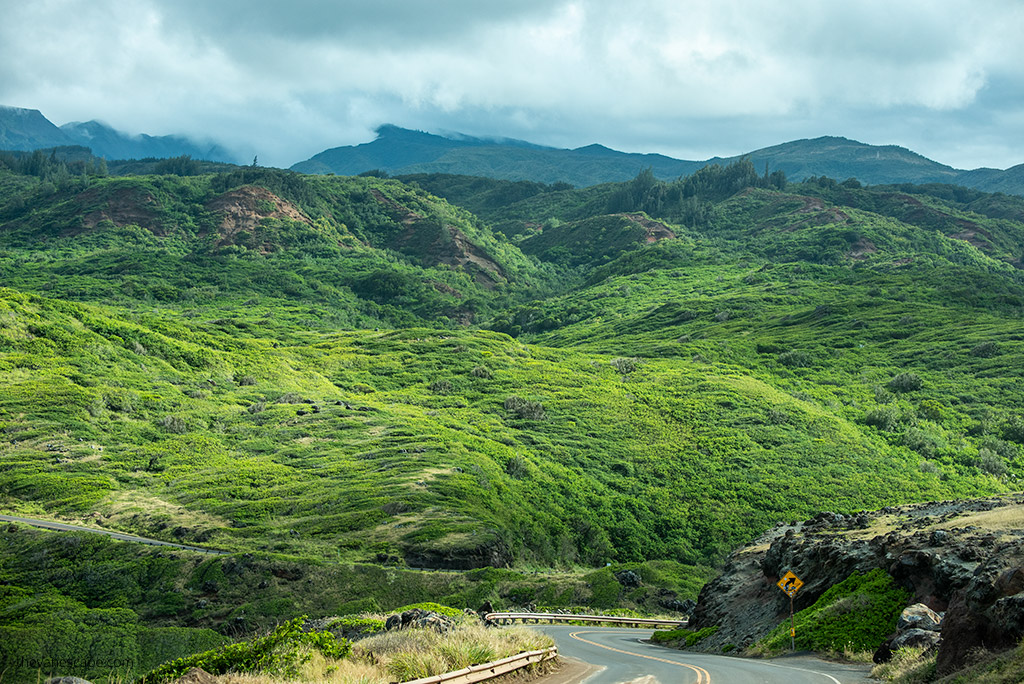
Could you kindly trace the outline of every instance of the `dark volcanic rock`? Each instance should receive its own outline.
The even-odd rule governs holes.
[[[955,592],[943,622],[942,634],[943,640],[938,652],[937,671],[940,675],[950,673],[962,667],[973,650],[981,649],[999,651],[1016,646],[1024,636],[1024,546],[1019,538],[1012,547],[1006,547],[979,566],[970,582]]]
[[[641,587],[642,583],[641,577],[635,571],[626,569],[618,572],[614,574],[615,579],[625,588],[629,589]]]
[[[419,548],[407,550],[404,559],[408,567],[457,570],[467,570],[488,567],[500,568],[509,566],[512,560],[512,555],[506,545],[500,541],[492,539],[476,547],[444,550],[431,548]]]
[[[863,573],[880,567],[912,595],[911,602],[924,604],[931,611],[946,611],[939,651],[940,667],[958,668],[967,652],[980,646],[994,650],[1016,645],[1024,634],[1024,524],[1009,530],[987,530],[985,512],[1005,508],[1005,519],[1024,519],[1024,494],[989,499],[939,502],[886,508],[876,512],[847,515],[820,513],[802,523],[778,524],[755,541],[731,554],[720,576],[705,585],[690,616],[690,629],[718,626],[718,632],[696,644],[699,650],[718,653],[725,644],[748,646],[763,637],[789,616],[790,600],[775,584],[787,572],[792,571],[805,583],[793,600],[797,612],[812,605],[824,592],[856,571]]]

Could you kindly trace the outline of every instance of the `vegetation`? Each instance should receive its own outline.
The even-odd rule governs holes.
[[[908,648],[897,651],[892,661],[875,667],[872,671],[872,677],[900,684],[918,684],[926,682],[936,682],[940,684],[1010,684],[1021,681],[1024,676],[1024,643],[1016,648],[996,654],[983,651],[975,654],[970,665],[958,672],[940,678],[936,678],[936,653],[925,655],[922,648]]]
[[[210,173],[178,158],[159,175],[113,177],[87,173],[61,178],[11,162],[0,173],[0,503],[6,513],[68,519],[232,552],[217,559],[136,549],[113,541],[11,528],[0,553],[11,601],[2,605],[9,630],[35,629],[54,602],[122,629],[128,649],[137,649],[139,630],[175,627],[241,637],[315,610],[337,615],[384,611],[427,600],[475,609],[481,603],[657,610],[661,588],[689,598],[730,550],[782,519],[807,518],[822,507],[845,513],[911,501],[973,496],[1019,488],[1023,427],[1024,315],[1024,200],[941,186],[872,188],[818,177],[796,185],[743,161],[666,183],[644,172],[630,182],[583,189],[424,175],[409,183],[375,174],[356,178],[302,175],[253,167]],[[619,568],[638,571],[644,584],[626,589],[613,576]]]
[[[658,644],[674,645],[680,648],[686,648],[692,646],[717,632],[719,627],[713,626],[697,630],[690,630],[683,628],[674,630],[660,631],[654,632],[651,637],[651,642]]]
[[[166,663],[146,674],[138,680],[139,684],[168,681],[179,678],[191,669],[198,667],[211,674],[224,674],[230,672],[260,672],[287,678],[297,678],[301,667],[312,658],[312,650],[319,651],[323,656],[334,659],[345,658],[351,651],[351,644],[344,640],[338,641],[330,632],[302,631],[305,615],[283,624],[267,635],[244,642],[232,644]]]
[[[864,574],[854,572],[850,577],[827,590],[813,605],[797,613],[795,617],[796,647],[801,650],[862,652],[873,650],[885,640],[886,636],[895,631],[896,622],[910,597],[909,593],[895,585],[891,577],[880,568]],[[790,624],[787,620],[756,644],[752,650],[763,655],[790,649],[791,643]]]

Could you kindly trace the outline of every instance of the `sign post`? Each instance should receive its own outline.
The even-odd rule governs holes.
[[[803,586],[803,582],[790,570],[778,581],[777,586],[790,597],[790,604],[791,628],[790,632],[791,640],[791,650],[795,652],[795,634],[794,597],[798,590]]]

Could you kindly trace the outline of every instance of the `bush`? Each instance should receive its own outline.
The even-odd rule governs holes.
[[[182,418],[178,416],[168,415],[161,419],[158,423],[158,425],[167,431],[174,434],[182,434],[188,432],[188,427],[186,421]]]
[[[612,368],[624,375],[627,375],[637,370],[640,366],[640,358],[627,358],[623,356],[618,356],[608,361]]]
[[[699,630],[689,630],[684,628],[665,631],[657,631],[652,634],[651,639],[652,643],[665,643],[679,641],[681,647],[690,647],[717,632],[719,628],[718,626],[712,626]]]
[[[863,422],[880,430],[889,432],[894,431],[899,422],[899,416],[895,408],[889,407],[879,407],[868,411],[864,417]]]
[[[485,379],[492,379],[492,373],[490,369],[485,366],[477,366],[472,369],[471,373],[475,377]]]
[[[810,607],[796,614],[796,648],[820,651],[840,651],[847,648],[854,651],[874,650],[895,629],[896,621],[910,597],[910,593],[898,587],[888,574],[877,568],[865,574],[854,572],[845,580],[831,587]],[[790,622],[788,618],[757,645],[767,653],[790,648]]]
[[[504,408],[520,418],[526,420],[545,420],[546,414],[541,403],[536,401],[527,400],[515,395],[511,395],[504,401]]]
[[[446,395],[451,393],[453,389],[453,386],[451,382],[446,380],[432,382],[429,389],[436,394]]]
[[[1018,415],[1011,418],[1004,423],[1002,427],[1002,436],[1007,440],[1020,444],[1024,444],[1024,418]]]
[[[981,448],[975,463],[980,470],[996,477],[1003,477],[1007,472],[1007,465],[1000,455],[986,448]]]
[[[778,359],[781,364],[790,367],[805,367],[811,365],[811,357],[805,352],[797,350],[790,350],[779,355]]]
[[[934,436],[923,430],[916,428],[910,428],[904,434],[902,438],[903,445],[912,450],[926,457],[930,457],[934,455],[938,446],[937,440]]]
[[[917,375],[913,373],[901,373],[890,380],[887,386],[889,390],[898,393],[906,393],[920,390],[923,386],[923,380]]]
[[[634,372],[640,366],[641,362],[639,358],[632,358],[618,357],[611,360],[610,363],[615,370],[624,375]]]
[[[338,640],[329,632],[302,632],[305,615],[279,626],[268,635],[245,642],[237,643],[172,661],[154,669],[139,680],[140,684],[168,681],[181,677],[194,666],[216,675],[232,672],[261,672],[293,678],[298,675],[300,666],[311,658],[311,650],[317,650],[327,657],[341,659],[351,652],[351,644],[345,639]]]
[[[990,358],[999,354],[999,347],[995,342],[989,341],[978,344],[970,350],[970,355],[979,358]]]

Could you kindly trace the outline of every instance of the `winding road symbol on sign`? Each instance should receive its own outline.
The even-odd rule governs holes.
[[[803,585],[804,583],[791,571],[789,571],[781,578],[777,584],[782,591],[792,598]]]

